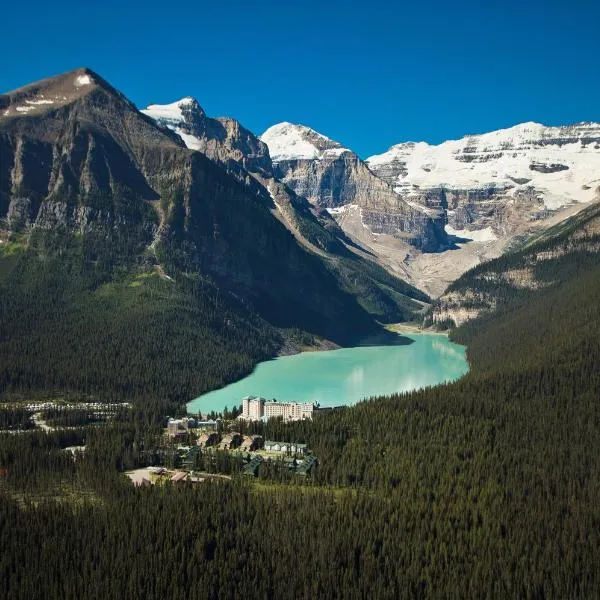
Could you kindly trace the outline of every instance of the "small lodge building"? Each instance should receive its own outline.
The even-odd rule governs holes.
[[[176,486],[185,485],[189,484],[189,473],[182,471],[177,471],[170,479],[171,483]]]
[[[309,474],[316,463],[318,459],[313,455],[309,455],[311,456],[306,457],[296,469],[296,474],[301,476],[305,476]]]
[[[218,450],[231,450],[237,448],[241,444],[243,439],[240,433],[235,432],[224,435],[218,446]]]
[[[167,423],[167,434],[169,438],[183,437],[187,435],[189,431],[190,427],[190,419],[174,419],[170,418]]]
[[[211,432],[209,433],[205,433],[199,436],[197,440],[197,445],[201,448],[205,448],[216,445],[219,441],[219,435],[215,432]]]
[[[262,443],[262,437],[258,435],[254,435],[250,436],[245,436],[239,448],[242,451],[247,452],[251,452],[259,449]]]
[[[301,454],[306,454],[308,449],[306,444],[293,443],[287,442],[269,441],[265,441],[264,448],[266,451],[271,452]]]
[[[203,421],[197,421],[196,424],[196,428],[201,430],[210,431],[216,431],[218,427],[218,420],[205,420]]]

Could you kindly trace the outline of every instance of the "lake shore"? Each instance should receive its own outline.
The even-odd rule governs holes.
[[[423,333],[412,330],[405,335],[391,331],[385,331],[389,344],[378,344],[366,339],[362,345],[323,352],[303,352],[276,358],[259,363],[250,375],[226,386],[199,396],[188,403],[188,413],[222,412],[226,407],[238,406],[244,396],[253,395],[283,401],[306,402],[317,402],[323,407],[350,406],[364,399],[406,392],[458,379],[468,371],[464,347],[453,343],[445,336],[431,332]]]
[[[388,331],[400,334],[412,334],[435,335],[440,335],[449,336],[449,331],[441,331],[430,328],[423,328],[418,325],[412,323],[400,322],[402,323],[388,324],[384,326]]]

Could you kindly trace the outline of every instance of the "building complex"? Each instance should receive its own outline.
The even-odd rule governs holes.
[[[245,420],[253,421],[260,420],[268,420],[269,418],[280,417],[285,421],[294,421],[306,419],[312,419],[314,408],[313,403],[284,402],[280,402],[276,400],[268,401],[261,397],[248,396],[242,399],[242,413],[239,418]]]

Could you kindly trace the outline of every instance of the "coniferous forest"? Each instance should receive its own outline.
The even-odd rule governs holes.
[[[233,479],[189,488],[162,487],[134,488],[121,472],[148,462],[146,451],[160,433],[160,418],[177,406],[178,397],[164,394],[157,359],[140,365],[124,350],[119,356],[124,371],[112,364],[113,380],[100,396],[108,401],[127,397],[121,373],[131,372],[133,409],[121,412],[103,428],[80,427],[47,434],[36,430],[0,437],[0,466],[9,472],[0,482],[0,582],[2,598],[300,598],[593,598],[600,588],[600,319],[600,261],[594,252],[561,254],[543,265],[551,284],[523,294],[505,295],[501,309],[452,332],[453,338],[467,345],[472,371],[458,382],[412,393],[366,401],[354,407],[318,414],[312,423],[271,422],[254,428],[270,439],[294,439],[308,443],[320,460],[312,475],[301,479],[282,471],[260,467],[258,479],[236,475],[236,465],[226,467]],[[39,365],[31,353],[31,366],[2,364],[4,400],[44,391],[44,368],[54,391],[61,388],[60,364]],[[217,356],[221,371],[199,360],[207,389],[219,377],[227,381],[270,347],[252,345],[264,337],[254,336],[247,346],[240,344],[237,364],[226,352]],[[24,416],[16,409],[2,416],[8,427],[23,428]],[[52,318],[60,319],[58,306],[66,307],[65,289],[57,289]],[[70,363],[69,389],[76,389],[80,357]],[[87,451],[73,458],[61,449],[86,443]],[[27,307],[26,294],[35,294],[25,277],[18,305]],[[3,321],[3,339],[17,339]],[[3,292],[3,311],[13,310]],[[92,344],[78,347],[78,352],[92,352]],[[137,386],[146,373],[147,387]]]
[[[310,472],[291,471],[283,461],[262,461],[252,477],[243,472],[244,457],[224,449],[197,453],[194,464],[206,477],[190,486],[170,483],[135,488],[124,472],[141,466],[177,466],[176,444],[164,436],[167,417],[184,415],[187,400],[248,374],[257,363],[281,351],[319,345],[323,339],[347,346],[383,331],[379,323],[419,318],[430,298],[361,254],[326,214],[318,219],[303,199],[290,194],[284,207],[269,186],[272,163],[260,176],[188,149],[176,133],[158,125],[94,72],[82,69],[0,95],[0,466],[0,598],[4,600],[313,598],[595,598],[600,590],[600,249],[597,206],[499,259],[474,267],[448,288],[465,307],[481,314],[448,334],[467,347],[471,371],[457,382],[404,394],[366,400],[350,408],[316,411],[313,421],[239,424],[242,433],[307,444],[317,461]],[[425,223],[422,210],[391,206],[398,227]],[[430,222],[428,236],[442,230]],[[425,323],[434,323],[435,305]]]

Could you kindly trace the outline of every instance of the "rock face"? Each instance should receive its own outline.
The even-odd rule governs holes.
[[[435,302],[427,318],[428,323],[439,327],[460,326],[473,319],[500,309],[510,302],[527,299],[528,295],[537,290],[563,284],[563,270],[567,264],[575,272],[579,265],[594,260],[600,250],[600,202],[594,202],[573,216],[548,229],[515,252],[510,252],[499,259],[482,264],[464,274],[449,286],[445,293]]]
[[[236,178],[204,154],[187,149],[180,136],[159,126],[96,74],[85,68],[0,95],[0,240],[13,239],[35,241],[39,250],[62,251],[51,240],[80,239],[88,261],[118,266],[124,273],[134,271],[141,265],[161,271],[176,281],[192,277],[208,277],[224,291],[242,298],[254,310],[279,327],[298,327],[342,342],[344,323],[355,322],[358,330],[369,331],[374,323],[355,297],[344,290],[319,256],[307,251],[273,214],[274,202],[267,190],[253,179]],[[236,144],[249,144],[238,152],[258,169],[269,165],[267,148],[233,122],[225,120],[211,126],[204,143],[215,152],[237,152]],[[210,145],[217,135],[222,136],[222,143]],[[184,110],[199,110],[191,102]]]
[[[259,172],[267,176],[272,176],[272,166],[267,146],[237,121],[231,118],[209,118],[195,99],[188,97],[167,105],[151,105],[141,111],[161,125],[177,133],[190,149],[197,150],[214,160],[226,164],[231,168],[238,163],[244,169],[251,172]]]
[[[282,177],[277,163],[272,162],[268,146],[235,120],[228,118],[212,118],[206,115],[197,101],[190,97],[170,104],[149,106],[142,112],[181,137],[188,148],[199,151],[220,164],[232,175],[247,187],[254,188],[256,194],[268,195],[274,204],[272,213],[292,234],[299,244],[322,258],[348,292],[362,296],[363,305],[379,319],[384,321],[411,318],[411,313],[421,311],[427,296],[390,276],[378,265],[373,264],[371,257],[351,252],[352,246],[323,204],[313,203],[298,189]],[[333,158],[342,157],[349,160],[348,174],[357,169],[361,171],[368,185],[374,186],[374,193],[389,203],[384,211],[364,210],[360,219],[370,220],[376,230],[382,230],[395,219],[394,231],[402,230],[407,238],[417,229],[413,221],[423,216],[410,210],[403,212],[393,208],[398,199],[385,183],[374,177],[356,156],[336,143],[308,129],[300,135],[292,126],[289,130],[292,139],[284,137],[283,145],[292,145],[295,152],[307,157]],[[349,194],[357,179],[346,175],[347,185],[337,191]],[[428,221],[422,226],[426,236],[436,237],[432,225]],[[275,146],[276,153],[282,149]]]
[[[359,207],[362,225],[372,233],[395,236],[422,250],[434,252],[447,244],[442,212],[435,210],[424,211],[419,207],[413,207],[391,188],[388,183],[375,176],[358,156],[338,143],[305,126],[282,123],[269,128],[260,138],[267,144],[273,161],[275,176],[318,208],[328,210],[333,214],[347,206]]]
[[[600,186],[600,124],[584,123],[563,127],[547,127],[534,123],[527,123],[507,129],[447,142],[434,146],[422,142],[398,144],[382,155],[373,156],[363,162],[351,151],[306,127],[282,123],[267,130],[261,138],[269,147],[276,175],[315,206],[329,211],[349,238],[373,255],[390,270],[434,296],[439,296],[450,283],[471,267],[500,255],[516,240],[535,234],[572,214],[597,197]]]
[[[161,114],[156,120],[142,112],[92,70],[80,69],[0,96],[0,244],[9,240],[26,249],[33,260],[63,253],[88,272],[98,264],[103,280],[152,273],[187,288],[204,281],[254,317],[259,316],[276,328],[298,328],[344,345],[379,328],[374,319],[397,320],[422,309],[427,296],[348,251],[334,231],[328,231],[311,212],[310,204],[274,178],[267,146],[233,119],[210,119],[192,99],[153,109]]]
[[[583,123],[562,127],[549,127],[536,123],[525,123],[511,128],[480,135],[467,136],[460,140],[448,141],[436,146],[423,143],[405,143],[394,146],[384,154],[370,157],[367,162],[372,171],[391,185],[395,191],[410,201],[426,207],[442,207],[447,214],[448,233],[457,235],[456,230],[469,232],[490,228],[497,236],[509,236],[516,225],[523,221],[530,222],[546,218],[550,212],[570,203],[591,201],[600,185],[600,123]]]

